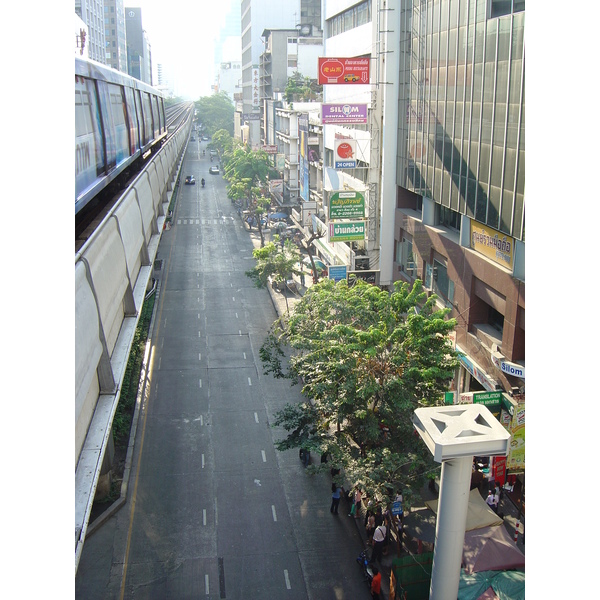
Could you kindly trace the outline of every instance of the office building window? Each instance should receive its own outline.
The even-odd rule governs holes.
[[[525,0],[489,0],[489,12],[490,18],[494,18],[514,13],[525,11]]]
[[[417,271],[416,260],[413,253],[412,240],[403,237],[402,242],[398,244],[397,251],[398,257],[397,255],[396,261],[401,264],[402,271],[404,271],[407,276],[413,279],[417,277]]]

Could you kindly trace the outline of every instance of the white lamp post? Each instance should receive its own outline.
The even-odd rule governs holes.
[[[473,456],[498,456],[507,454],[510,435],[485,406],[478,404],[415,409],[413,425],[433,455],[435,461],[442,463],[434,552],[429,600],[457,600],[461,563],[468,506]]]

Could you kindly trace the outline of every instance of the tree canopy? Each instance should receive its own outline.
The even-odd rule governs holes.
[[[392,294],[359,280],[350,286],[344,281],[325,280],[308,290],[291,315],[283,332],[275,323],[260,352],[265,372],[288,378],[294,383],[302,382],[302,391],[307,400],[298,404],[289,404],[276,415],[274,426],[282,426],[289,434],[275,444],[279,450],[301,447],[329,456],[332,464],[344,470],[344,478],[352,484],[360,484],[368,494],[386,496],[401,487],[409,499],[412,490],[420,488],[427,472],[438,470],[429,452],[412,428],[412,417],[415,407],[440,403],[457,366],[457,356],[447,336],[456,326],[455,319],[447,319],[448,309],[437,309],[434,296],[428,297],[418,279],[413,286],[397,281]],[[286,346],[294,351],[286,361]]]
[[[234,105],[227,93],[223,92],[209,96],[202,97],[195,102],[195,107],[198,113],[198,118],[202,125],[202,129],[203,133],[211,137],[217,130],[224,129],[233,137],[234,131]]]
[[[267,243],[264,247],[258,248],[253,251],[253,255],[257,262],[254,268],[246,272],[246,275],[252,279],[257,287],[261,288],[266,287],[270,278],[275,282],[284,286],[284,291],[286,281],[291,278],[292,274],[300,274],[300,270],[298,267],[300,259],[300,253],[297,247],[289,240],[285,241],[279,252],[277,243],[280,237],[276,235],[274,242]],[[287,295],[285,295],[286,307],[289,310]]]
[[[227,180],[227,186],[228,196],[234,200],[243,200],[245,208],[250,212],[251,218],[255,218],[261,239],[261,246],[264,246],[264,235],[262,230],[261,215],[267,212],[271,202],[266,196],[266,186],[269,178],[278,175],[270,164],[268,155],[262,150],[254,151],[247,147],[233,146],[227,156],[227,160],[224,169],[224,175]]]

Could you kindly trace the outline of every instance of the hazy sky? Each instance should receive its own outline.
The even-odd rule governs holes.
[[[146,30],[151,47],[153,64],[162,63],[173,82],[175,94],[194,100],[199,97],[212,94],[210,87],[214,82],[214,47],[231,6],[240,4],[240,0],[125,0],[125,7],[141,7],[143,28]]]

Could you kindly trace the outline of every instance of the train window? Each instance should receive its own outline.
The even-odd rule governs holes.
[[[94,81],[81,77],[75,77],[75,123],[76,129],[75,151],[76,197],[80,195],[98,176],[104,172],[104,147],[100,124],[100,118]]]
[[[133,155],[139,148],[139,131],[133,90],[127,87],[124,91],[125,93],[126,110],[127,114],[127,120],[129,132],[130,154]]]
[[[115,131],[116,159],[118,164],[130,156],[129,145],[129,137],[126,122],[125,104],[123,94],[123,88],[120,86],[109,84],[110,106],[112,115],[113,125]]]
[[[148,93],[142,91],[142,106],[143,110],[144,130],[143,134],[144,136],[144,145],[149,143],[151,141],[153,132],[152,123],[152,110],[150,97]]]

